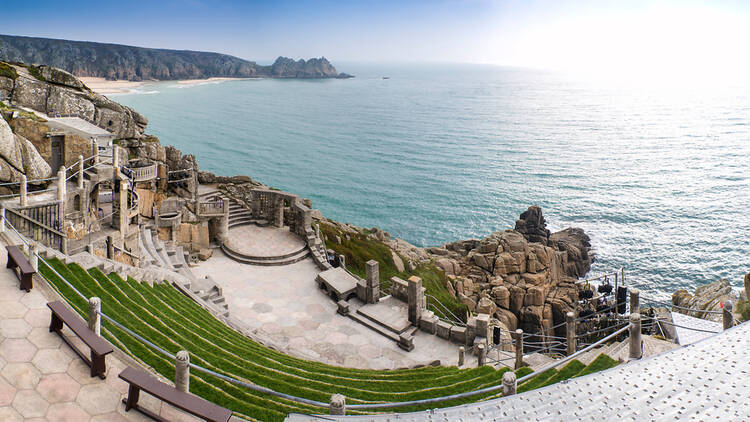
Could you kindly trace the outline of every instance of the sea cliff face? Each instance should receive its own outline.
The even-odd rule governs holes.
[[[280,56],[273,65],[264,66],[232,56],[218,53],[145,48],[113,44],[3,35],[0,35],[0,60],[12,62],[41,63],[64,70],[79,77],[101,77],[110,80],[129,80],[133,81],[150,80],[201,79],[212,77],[235,77],[239,78],[256,77],[301,78],[346,78],[351,76],[339,72],[324,58],[296,61]]]

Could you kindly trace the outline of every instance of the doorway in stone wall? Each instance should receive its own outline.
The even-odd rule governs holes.
[[[64,165],[64,136],[59,135],[57,136],[51,136],[51,154],[50,165],[54,174],[58,171],[60,167]]]

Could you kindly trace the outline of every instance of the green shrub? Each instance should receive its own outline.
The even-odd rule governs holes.
[[[18,74],[15,68],[4,62],[0,62],[0,77],[4,77],[9,78],[15,80],[18,78]]]
[[[750,320],[750,303],[746,300],[742,301],[738,301],[737,305],[736,313],[740,313],[742,321],[746,321]]]
[[[30,64],[27,68],[28,71],[31,76],[40,81],[45,82],[47,81],[45,77],[42,75],[39,67],[31,65]]]

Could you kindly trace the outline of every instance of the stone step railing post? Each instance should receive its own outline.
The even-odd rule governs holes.
[[[730,328],[734,325],[733,306],[731,302],[728,301],[724,303],[722,317],[723,315],[723,329],[726,330]]]
[[[341,255],[338,255],[340,263],[340,267],[344,269],[346,269],[346,256],[343,254],[339,254]]]
[[[457,366],[460,367],[464,365],[465,359],[465,348],[464,346],[460,346],[458,350],[458,362]]]
[[[629,359],[640,359],[642,356],[642,347],[641,324],[641,315],[638,313],[631,313],[629,319],[630,323],[629,328]]]
[[[478,346],[477,344],[478,352],[478,362],[477,366],[480,367],[484,366],[486,363],[486,352],[487,352],[484,344],[479,344]]]
[[[512,371],[508,371],[503,374],[502,381],[502,392],[503,396],[508,396],[516,394],[517,388],[517,379],[516,374]]]
[[[330,399],[329,406],[329,411],[330,415],[346,415],[346,407],[345,396],[338,394],[333,394]]]
[[[576,352],[577,347],[576,334],[576,325],[575,314],[572,312],[566,312],[566,339],[567,347],[566,354],[570,355]]]
[[[88,326],[90,330],[94,332],[97,336],[101,336],[101,299],[97,297],[91,297],[88,302],[89,306],[88,319]]]
[[[106,257],[109,259],[114,259],[114,236],[110,235],[106,237]]]
[[[37,242],[31,242],[31,243],[29,255],[30,261],[31,267],[32,265],[33,270],[38,272],[38,251],[39,247]]]
[[[189,392],[190,368],[189,352],[183,350],[178,352],[175,356],[175,388],[180,391],[185,392]]]
[[[523,330],[518,328],[515,332],[515,363],[514,368],[517,370],[523,366]]]
[[[639,290],[633,287],[630,291],[630,313],[639,313]]]
[[[99,154],[99,150],[98,143],[96,139],[92,139],[92,147],[93,165],[95,165],[99,164],[100,159]]]
[[[78,181],[78,188],[82,190],[84,183],[84,159],[83,155],[79,155],[79,161],[78,178],[77,183]]]
[[[62,203],[64,202],[66,194],[66,175],[64,167],[61,167],[58,173],[58,179],[57,183],[58,193],[58,201]]]
[[[366,261],[366,298],[365,302],[369,304],[377,303],[380,297],[379,280],[379,265],[378,261],[372,260]]]
[[[21,176],[20,191],[20,205],[22,206],[26,206],[28,202],[27,187],[27,179],[26,175],[22,174]]]

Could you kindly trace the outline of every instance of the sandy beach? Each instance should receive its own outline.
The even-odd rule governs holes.
[[[196,85],[208,83],[218,83],[231,80],[240,80],[248,78],[237,78],[215,77],[204,79],[197,79],[170,81],[158,81],[154,80],[142,81],[136,81],[118,80],[112,81],[97,77],[80,77],[79,79],[87,86],[95,92],[103,95],[128,93],[134,90],[142,87],[148,84],[164,82],[174,82],[180,85]]]

